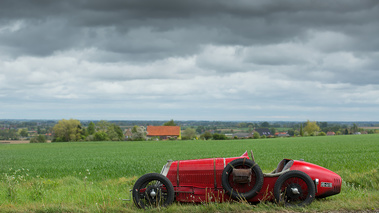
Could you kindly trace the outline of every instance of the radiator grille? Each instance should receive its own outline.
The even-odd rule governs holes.
[[[335,178],[334,180],[334,184],[333,191],[337,193],[339,193],[341,189],[341,179]]]

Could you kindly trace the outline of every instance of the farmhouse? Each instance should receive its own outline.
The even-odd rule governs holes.
[[[177,139],[181,139],[181,131],[180,126],[147,126],[147,137],[151,138],[152,137],[157,137],[162,140],[166,140],[172,138]]]
[[[263,135],[267,137],[270,137],[272,135],[269,129],[267,128],[258,128],[254,130],[252,134],[255,132],[258,132],[260,136],[264,136]]]
[[[132,138],[132,133],[130,127],[129,129],[125,129],[124,134],[124,135],[126,139]]]
[[[335,134],[335,132],[329,131],[328,133],[327,131],[327,136],[334,136]]]
[[[286,132],[276,132],[275,135],[277,137],[289,137],[290,135]]]

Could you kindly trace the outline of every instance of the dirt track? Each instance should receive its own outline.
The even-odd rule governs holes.
[[[0,140],[0,144],[23,144],[30,143],[29,140]],[[51,143],[51,141],[49,140],[45,143]]]
[[[29,140],[0,140],[0,144],[20,144],[29,143]]]

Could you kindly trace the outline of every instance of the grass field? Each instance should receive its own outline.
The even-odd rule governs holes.
[[[226,157],[239,156],[246,150],[253,150],[257,162],[265,173],[273,170],[282,158],[302,159],[325,167],[341,175],[343,179],[342,194],[329,198],[315,201],[309,207],[298,209],[291,209],[291,211],[335,211],[342,210],[355,211],[359,210],[372,211],[379,211],[379,134],[375,135],[362,135],[319,137],[263,139],[255,140],[205,141],[114,142],[91,142],[69,143],[33,144],[0,144],[0,212],[121,212],[132,212],[137,211],[132,202],[121,199],[130,199],[129,191],[138,177],[148,172],[159,172],[168,159],[190,159],[216,157]],[[214,204],[188,205],[175,204],[161,211],[175,212],[180,211],[184,212],[191,211],[199,212],[206,211],[216,212],[235,211],[287,211],[284,208],[271,203],[262,203],[258,205],[251,205],[244,203],[230,203]]]

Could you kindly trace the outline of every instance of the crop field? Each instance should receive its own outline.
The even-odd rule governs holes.
[[[0,212],[131,212],[138,211],[132,201],[123,201],[131,198],[129,191],[139,176],[151,172],[159,172],[168,159],[174,160],[219,157],[232,157],[241,155],[246,150],[253,150],[256,161],[264,172],[270,172],[275,169],[279,161],[284,158],[301,159],[323,166],[339,174],[343,180],[342,190],[341,194],[324,199],[314,201],[309,207],[292,209],[290,211],[379,211],[379,134],[372,135],[362,135],[291,138],[261,139],[214,141],[168,141],[124,142],[88,142],[33,144],[0,144]],[[177,212],[199,212],[208,211],[212,212],[241,211],[285,211],[289,209],[268,202],[255,205],[244,203],[216,203],[196,205],[175,204],[160,211]]]

